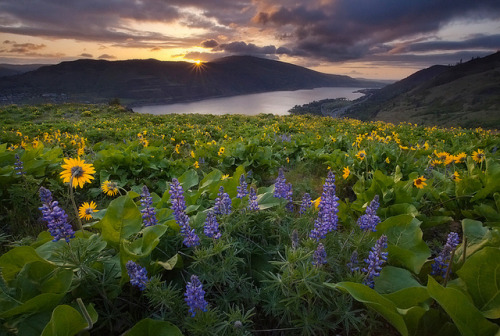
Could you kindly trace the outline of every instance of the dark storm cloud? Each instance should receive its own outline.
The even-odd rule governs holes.
[[[271,55],[276,53],[276,47],[271,45],[262,47],[259,47],[254,44],[250,43],[248,44],[242,41],[233,42],[226,44],[221,44],[213,50],[219,51],[223,51],[235,54],[258,55]]]
[[[218,46],[219,45],[217,41],[213,39],[209,39],[211,40],[206,40],[202,42],[201,41],[201,46],[205,48],[214,48]]]
[[[406,43],[397,45],[389,51],[392,53],[425,52],[430,51],[439,51],[462,50],[469,50],[473,49],[480,50],[494,50],[500,48],[500,34],[495,35],[481,35],[460,41],[440,41],[420,42],[408,44]]]
[[[500,18],[500,1],[493,0],[481,1],[458,0],[453,2],[447,1],[424,0],[420,1],[366,0],[343,0],[328,2],[310,1],[305,5],[295,5],[275,7],[269,10],[260,11],[253,20],[263,26],[278,30],[292,27],[295,40],[294,44],[287,46],[294,54],[301,54],[332,61],[341,61],[361,58],[367,55],[375,54],[376,50],[380,51],[380,46],[395,40],[435,33],[440,28],[451,20],[465,18],[471,19]]]

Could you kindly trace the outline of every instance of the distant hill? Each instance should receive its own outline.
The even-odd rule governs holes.
[[[104,102],[117,97],[124,103],[132,105],[181,102],[216,97],[281,90],[309,89],[319,87],[375,87],[376,83],[338,75],[325,74],[287,63],[248,56],[231,56],[198,65],[186,62],[167,62],[150,59],[144,60],[111,61],[99,60],[81,60],[65,62],[55,65],[41,67],[33,71],[18,75],[0,78],[0,103],[31,103],[49,101]]]
[[[404,121],[422,124],[448,126],[500,128],[500,52],[482,58],[478,58],[452,66],[443,66],[437,65],[420,71],[402,80],[378,90],[372,90],[367,97],[352,106],[344,115],[359,118],[365,120],[381,120],[395,123]]]
[[[45,64],[28,64],[24,65],[10,64],[0,64],[0,77],[11,76],[20,74],[35,70],[39,68]]]

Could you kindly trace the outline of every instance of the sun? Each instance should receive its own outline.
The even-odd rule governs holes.
[[[198,66],[202,64],[202,61],[200,60],[195,60],[195,62],[194,63]]]

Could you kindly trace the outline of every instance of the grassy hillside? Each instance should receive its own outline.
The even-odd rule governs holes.
[[[500,52],[495,54],[453,66],[435,66],[418,72],[403,80],[376,91],[367,99],[363,103],[353,107],[347,115],[367,120],[367,119],[397,122],[405,121],[428,125],[500,128]]]

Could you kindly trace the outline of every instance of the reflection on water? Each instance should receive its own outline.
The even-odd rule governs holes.
[[[354,92],[361,88],[330,87],[328,88],[318,88],[310,90],[282,91],[243,95],[231,97],[209,99],[196,102],[134,107],[133,110],[138,113],[161,114],[171,114],[175,113],[180,114],[194,113],[219,115],[226,114],[233,114],[256,115],[260,113],[282,115],[288,115],[288,110],[297,105],[302,105],[317,100],[332,98],[346,98],[350,100],[356,99],[362,96],[362,93]]]

